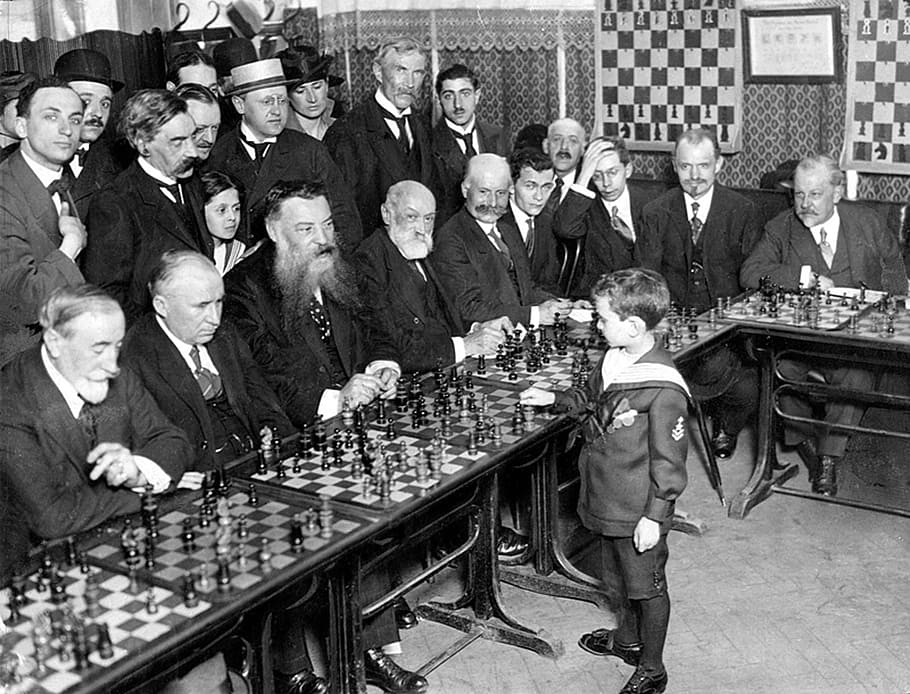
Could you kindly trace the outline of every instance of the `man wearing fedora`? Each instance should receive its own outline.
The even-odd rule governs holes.
[[[278,54],[289,82],[289,93],[290,111],[287,127],[307,134],[322,141],[326,132],[336,119],[335,111],[336,105],[335,101],[329,97],[329,88],[339,86],[345,82],[342,78],[329,74],[329,68],[334,60],[332,56],[320,55],[311,46],[299,46],[284,50]]]
[[[78,146],[82,124],[83,104],[78,94],[59,78],[49,77],[27,84],[19,94],[15,130],[21,141],[18,149],[0,164],[0,366],[17,352],[37,343],[39,339],[38,312],[43,302],[55,288],[80,284],[84,281],[76,262],[86,243],[86,231],[81,221],[71,212],[74,206],[69,189],[71,174],[68,165]]]
[[[129,326],[151,305],[147,285],[151,273],[162,253],[169,250],[194,250],[213,258],[213,242],[205,228],[202,185],[194,170],[198,163],[198,153],[193,138],[195,124],[184,99],[167,90],[149,89],[136,92],[127,100],[120,115],[120,129],[138,154],[137,160],[94,196],[88,214],[89,239],[83,259],[83,270],[87,279],[105,289],[120,301]]]
[[[0,73],[0,149],[0,162],[9,157],[19,146],[20,138],[16,132],[17,106],[20,92],[27,85],[35,81],[36,77],[33,73],[11,70]]]
[[[54,66],[54,74],[67,82],[79,95],[85,105],[79,147],[70,165],[75,177],[72,194],[76,207],[76,213],[85,220],[92,196],[120,173],[126,165],[122,151],[119,155],[113,145],[113,138],[105,134],[110,117],[113,94],[122,89],[125,83],[112,79],[111,65],[108,58],[99,52],[88,49],[75,49],[65,53],[58,58]]]
[[[323,145],[317,140],[302,133],[286,128],[289,113],[287,86],[288,82],[278,57],[240,65],[231,70],[232,88],[228,95],[241,118],[239,125],[224,134],[217,142],[206,164],[207,170],[221,171],[237,178],[247,191],[245,216],[245,242],[253,244],[264,237],[262,210],[267,192],[277,182],[292,180],[319,181],[328,190],[333,219],[343,252],[352,252],[362,236],[360,218],[344,179]]]
[[[419,181],[437,195],[437,190],[429,134],[421,116],[415,109],[426,78],[427,58],[422,46],[413,39],[401,37],[384,42],[373,61],[372,70],[377,83],[377,90],[331,126],[325,136],[326,145],[353,192],[366,234],[382,227],[381,207],[390,186],[403,180]]]

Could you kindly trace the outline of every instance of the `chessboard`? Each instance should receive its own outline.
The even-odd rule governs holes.
[[[742,69],[739,44],[740,18],[737,0],[603,0],[599,5],[599,25],[596,35],[596,120],[603,135],[623,137],[630,149],[671,151],[677,136],[686,129],[700,125],[715,130],[723,153],[741,149],[742,129]]]
[[[0,688],[5,694],[64,692],[91,678],[92,671],[109,666],[129,655],[141,652],[151,643],[210,609],[210,602],[198,598],[190,607],[178,593],[108,570],[82,565],[63,566],[53,563],[46,554],[47,560],[36,573],[14,579],[10,587],[0,592],[0,614],[4,626],[0,626]]]
[[[309,504],[302,498],[293,502],[286,501],[256,485],[216,476],[213,482],[205,485],[201,494],[190,502],[164,513],[152,525],[145,517],[134,525],[128,519],[116,540],[103,540],[85,551],[89,562],[166,588],[191,600],[203,596],[214,603],[235,600],[236,593],[260,582],[272,574],[306,558],[335,540],[363,526],[367,521],[339,509],[326,497]]]
[[[851,0],[849,38],[846,123],[845,129],[846,139],[842,164],[846,168],[875,173],[910,174],[910,0]]]
[[[907,310],[905,298],[889,298],[878,301],[873,309],[862,314],[859,318],[855,326],[848,325],[847,332],[852,335],[859,337],[902,344],[910,344],[910,311]]]
[[[557,352],[535,356],[533,347],[518,347],[508,353],[492,359],[481,357],[468,357],[464,363],[464,368],[472,372],[476,379],[495,381],[500,384],[509,385],[522,390],[533,385],[553,390],[564,390],[584,384],[593,362],[586,347],[569,347],[561,354]],[[595,351],[598,358],[600,353]]]
[[[852,293],[837,294],[829,292],[807,291],[760,290],[749,294],[724,308],[721,318],[734,323],[765,324],[811,330],[831,331],[842,330],[848,327],[852,330],[883,296],[880,292],[868,292],[868,297]]]

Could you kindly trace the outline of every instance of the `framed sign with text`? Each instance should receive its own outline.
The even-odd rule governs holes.
[[[745,81],[755,83],[804,83],[837,82],[842,80],[840,14],[839,8],[824,8],[754,11],[742,11]]]

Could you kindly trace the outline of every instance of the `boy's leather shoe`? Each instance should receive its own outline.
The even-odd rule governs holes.
[[[393,604],[394,613],[397,627],[402,630],[410,629],[417,625],[418,620],[416,615],[411,609],[404,597],[399,597]]]
[[[303,670],[292,675],[285,675],[276,671],[274,677],[276,694],[327,694],[329,690],[328,684],[325,680],[309,670]]]
[[[713,439],[712,444],[714,454],[717,459],[729,459],[735,451],[737,442],[737,437],[729,434],[721,428]]]
[[[528,550],[529,542],[528,537],[524,536],[505,526],[500,526],[498,535],[497,548],[497,554],[502,559],[510,559],[521,555]]]
[[[620,691],[620,694],[661,694],[666,690],[668,679],[666,671],[659,673],[650,673],[646,671],[641,667],[637,667],[634,673],[630,679]]]
[[[637,666],[641,656],[641,644],[624,645],[615,642],[615,630],[599,629],[582,635],[577,644],[584,650],[598,656],[613,656],[619,658],[629,665]]]
[[[428,688],[428,681],[419,674],[405,670],[396,663],[379,648],[372,648],[365,652],[364,659],[366,683],[380,688],[388,694],[423,694]]]
[[[830,497],[837,495],[836,466],[836,459],[831,456],[822,455],[819,459],[819,471],[813,482],[813,492]]]

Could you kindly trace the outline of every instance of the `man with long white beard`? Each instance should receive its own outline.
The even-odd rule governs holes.
[[[226,276],[226,312],[249,343],[252,353],[294,425],[299,427],[318,414],[326,418],[339,413],[345,401],[353,408],[379,397],[392,397],[400,372],[395,348],[388,342],[372,342],[361,316],[363,308],[354,271],[341,258],[326,192],[320,183],[303,181],[277,183],[266,196],[264,214],[269,242]]]

